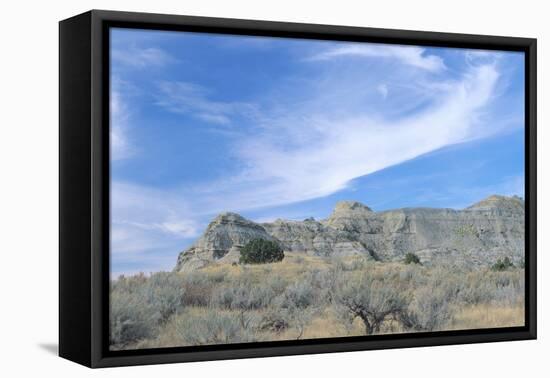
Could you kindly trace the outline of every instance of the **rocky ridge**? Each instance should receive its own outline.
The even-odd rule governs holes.
[[[264,239],[276,241],[287,251],[323,256],[348,256],[357,255],[381,261],[399,261],[409,252],[417,254],[423,263],[430,264],[441,262],[479,266],[485,266],[493,263],[499,258],[510,257],[515,264],[520,262],[524,255],[524,231],[525,223],[524,202],[521,198],[493,195],[462,210],[429,208],[406,208],[376,212],[361,203],[353,201],[338,202],[328,219],[319,221],[309,218],[303,221],[282,220],[266,223],[255,223],[235,213],[222,213],[211,222],[202,236],[189,248],[179,254],[175,271],[187,271],[203,267],[214,262],[238,262],[240,248],[252,239]]]

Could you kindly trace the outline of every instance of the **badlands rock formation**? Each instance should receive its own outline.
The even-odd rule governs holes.
[[[424,264],[444,263],[461,264],[478,267],[492,264],[499,258],[510,257],[515,264],[520,262],[524,255],[524,229],[525,225],[524,202],[521,198],[494,195],[462,210],[427,208],[407,208],[377,212],[358,202],[346,201],[337,203],[330,217],[319,222],[311,218],[302,221],[278,220],[268,223],[255,223],[235,213],[222,213],[211,222],[202,236],[188,249],[180,253],[175,270],[184,271],[196,269],[215,262],[237,262],[240,248],[252,239],[266,239],[276,241],[287,251],[324,256],[344,256],[359,255],[381,261],[401,261],[407,252],[416,253]]]

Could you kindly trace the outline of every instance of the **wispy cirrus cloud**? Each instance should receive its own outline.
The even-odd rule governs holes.
[[[411,159],[442,147],[486,136],[491,131],[483,126],[484,109],[491,101],[499,75],[494,65],[484,65],[468,71],[458,80],[449,82],[438,91],[433,91],[434,102],[424,110],[397,120],[389,119],[359,111],[344,118],[339,114],[335,117],[331,110],[321,108],[314,100],[306,106],[302,103],[293,115],[287,115],[281,120],[266,121],[257,133],[242,138],[234,148],[234,152],[246,168],[237,176],[216,183],[214,192],[203,191],[202,198],[219,208],[223,205],[243,209],[282,205],[326,196],[343,189],[354,179]],[[312,118],[306,114],[316,114]]]
[[[198,231],[195,223],[183,215],[189,213],[190,209],[188,202],[179,195],[169,191],[146,187],[122,181],[112,181],[111,190],[113,222],[142,229],[156,230],[168,234],[184,238],[196,236]]]
[[[111,90],[110,97],[110,151],[112,160],[117,161],[130,158],[136,153],[135,148],[130,142],[128,134],[128,124],[130,117],[130,110],[123,98],[118,86],[117,81],[115,81]]]
[[[246,116],[250,118],[255,114],[256,108],[253,104],[242,102],[214,100],[212,97],[213,93],[206,88],[200,85],[192,83],[180,81],[173,82],[167,81],[161,81],[158,85],[160,92],[156,104],[171,112],[190,115],[200,120],[210,123],[222,125],[229,125],[234,117]]]
[[[389,93],[389,90],[387,85],[383,83],[377,86],[376,89],[378,91],[382,97],[382,98],[386,99]]]
[[[161,67],[171,63],[176,63],[178,60],[164,50],[156,47],[139,47],[134,45],[123,47],[118,47],[111,50],[111,61],[118,67],[122,66],[137,69],[143,69],[153,67]]]
[[[284,116],[264,117],[256,132],[243,134],[232,147],[232,154],[241,164],[243,168],[240,173],[209,182],[161,192],[138,186],[132,188],[131,193],[138,193],[140,208],[121,200],[118,205],[143,214],[153,229],[168,221],[176,214],[186,214],[203,222],[220,211],[241,211],[280,206],[330,195],[348,187],[354,179],[400,163],[446,146],[486,136],[489,131],[482,127],[485,107],[490,103],[499,75],[494,65],[484,65],[468,71],[458,80],[447,83],[436,91],[432,89],[433,104],[422,111],[397,120],[374,117],[359,111],[344,118],[328,109],[323,109],[324,100],[311,99],[310,103],[291,109]],[[134,219],[134,214],[125,213],[123,218]],[[180,208],[185,203],[185,210]]]
[[[381,44],[369,44],[360,43],[356,44],[348,44],[332,48],[316,54],[307,59],[314,61],[327,60],[349,57],[376,58],[391,59],[400,63],[431,72],[437,72],[445,69],[446,67],[442,58],[435,55],[430,55],[426,53],[426,49],[415,46],[405,46]]]
[[[148,266],[151,271],[170,269],[174,262],[175,256],[185,243],[197,237],[202,230],[203,225],[197,218],[198,214],[192,214],[186,199],[180,194],[173,193],[169,191],[146,187],[141,185],[116,180],[111,183],[111,246],[114,267],[126,267],[125,269],[115,268],[113,272],[115,276],[121,273],[144,271],[143,266]]]

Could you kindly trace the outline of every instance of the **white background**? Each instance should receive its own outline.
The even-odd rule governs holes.
[[[0,374],[5,377],[42,375],[76,377],[84,376],[155,377],[174,375],[185,377],[279,377],[308,376],[325,377],[364,376],[441,377],[496,376],[500,377],[541,376],[550,374],[550,331],[544,315],[548,314],[548,300],[542,300],[549,283],[550,261],[545,255],[550,243],[548,235],[550,206],[548,168],[550,136],[546,128],[549,79],[550,29],[545,1],[467,0],[442,1],[406,0],[351,1],[247,0],[190,0],[168,1],[159,0],[31,1],[3,2],[0,38],[0,85],[2,96],[0,112],[0,212],[1,216],[0,311]],[[57,333],[58,161],[58,21],[92,8],[242,18],[438,31],[534,37],[538,38],[538,54],[539,206],[539,283],[539,341],[530,341],[303,356],[94,370],[86,369],[56,356]]]

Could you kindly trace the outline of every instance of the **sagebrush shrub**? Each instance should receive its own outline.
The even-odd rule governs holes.
[[[163,272],[159,272],[154,274],[148,279],[147,283],[144,287],[147,302],[159,313],[158,318],[163,322],[167,320],[170,316],[174,314],[183,307],[185,292],[183,286],[183,282],[180,275],[173,273]]]
[[[270,311],[263,316],[260,322],[259,327],[260,330],[273,332],[275,333],[279,333],[288,329],[290,325],[289,314],[286,312],[274,311]]]
[[[190,274],[186,274],[183,278],[182,286],[185,294],[183,297],[183,306],[208,306],[217,282],[210,280],[210,276],[200,271],[197,271]]]
[[[443,328],[448,323],[451,318],[451,312],[449,306],[449,292],[442,288],[430,285],[416,290],[414,294],[414,299],[409,306],[408,311],[400,314],[400,318],[404,326],[416,330],[428,331],[439,330]]]
[[[276,295],[282,294],[288,285],[288,284],[287,280],[279,275],[271,275],[266,277],[265,277],[263,281],[264,285],[269,289]]]
[[[523,302],[525,295],[525,276],[523,270],[509,270],[511,271],[493,272],[487,277],[494,285],[494,291],[492,297],[492,302],[497,304],[514,305]]]
[[[110,308],[110,335],[112,344],[121,346],[141,340],[153,337],[157,333],[159,326],[171,316],[183,308],[185,291],[182,285],[182,277],[176,273],[159,272],[147,277],[142,274],[131,277],[122,277],[111,283]]]
[[[411,264],[402,267],[399,271],[396,279],[410,287],[411,285],[418,286],[426,283],[426,278],[425,269],[423,266],[415,264]]]
[[[292,284],[287,287],[285,291],[280,298],[279,306],[283,308],[292,308],[303,309],[313,304],[315,299],[314,296],[314,291],[310,283],[306,281],[300,281]]]
[[[490,270],[488,266],[483,269],[434,264],[429,265],[375,262],[349,257],[320,259],[321,264],[309,264],[309,257],[302,262],[291,259],[289,263],[258,266],[243,264],[236,267],[221,266],[214,269],[200,269],[187,273],[157,273],[150,276],[140,275],[120,278],[111,282],[111,305],[110,332],[111,344],[116,348],[142,348],[148,345],[192,345],[271,340],[283,338],[326,337],[324,327],[341,327],[343,334],[356,335],[359,318],[366,334],[406,331],[430,331],[447,329],[451,321],[462,322],[460,316],[453,320],[453,316],[472,306],[517,306],[524,301],[525,274],[523,269]]]
[[[140,295],[135,292],[120,291],[111,293],[110,302],[110,340],[112,346],[121,347],[133,342],[156,336],[159,313]]]
[[[276,293],[267,285],[255,285],[247,280],[243,282],[237,283],[232,286],[227,286],[219,287],[213,294],[212,298],[213,304],[227,309],[250,310],[258,309],[268,307]]]
[[[181,340],[183,345],[202,345],[250,342],[258,340],[254,332],[258,321],[254,316],[244,312],[236,313],[229,313],[220,311],[216,309],[207,308],[206,312],[197,314],[192,312],[185,312],[178,316],[174,323],[176,332]]]

